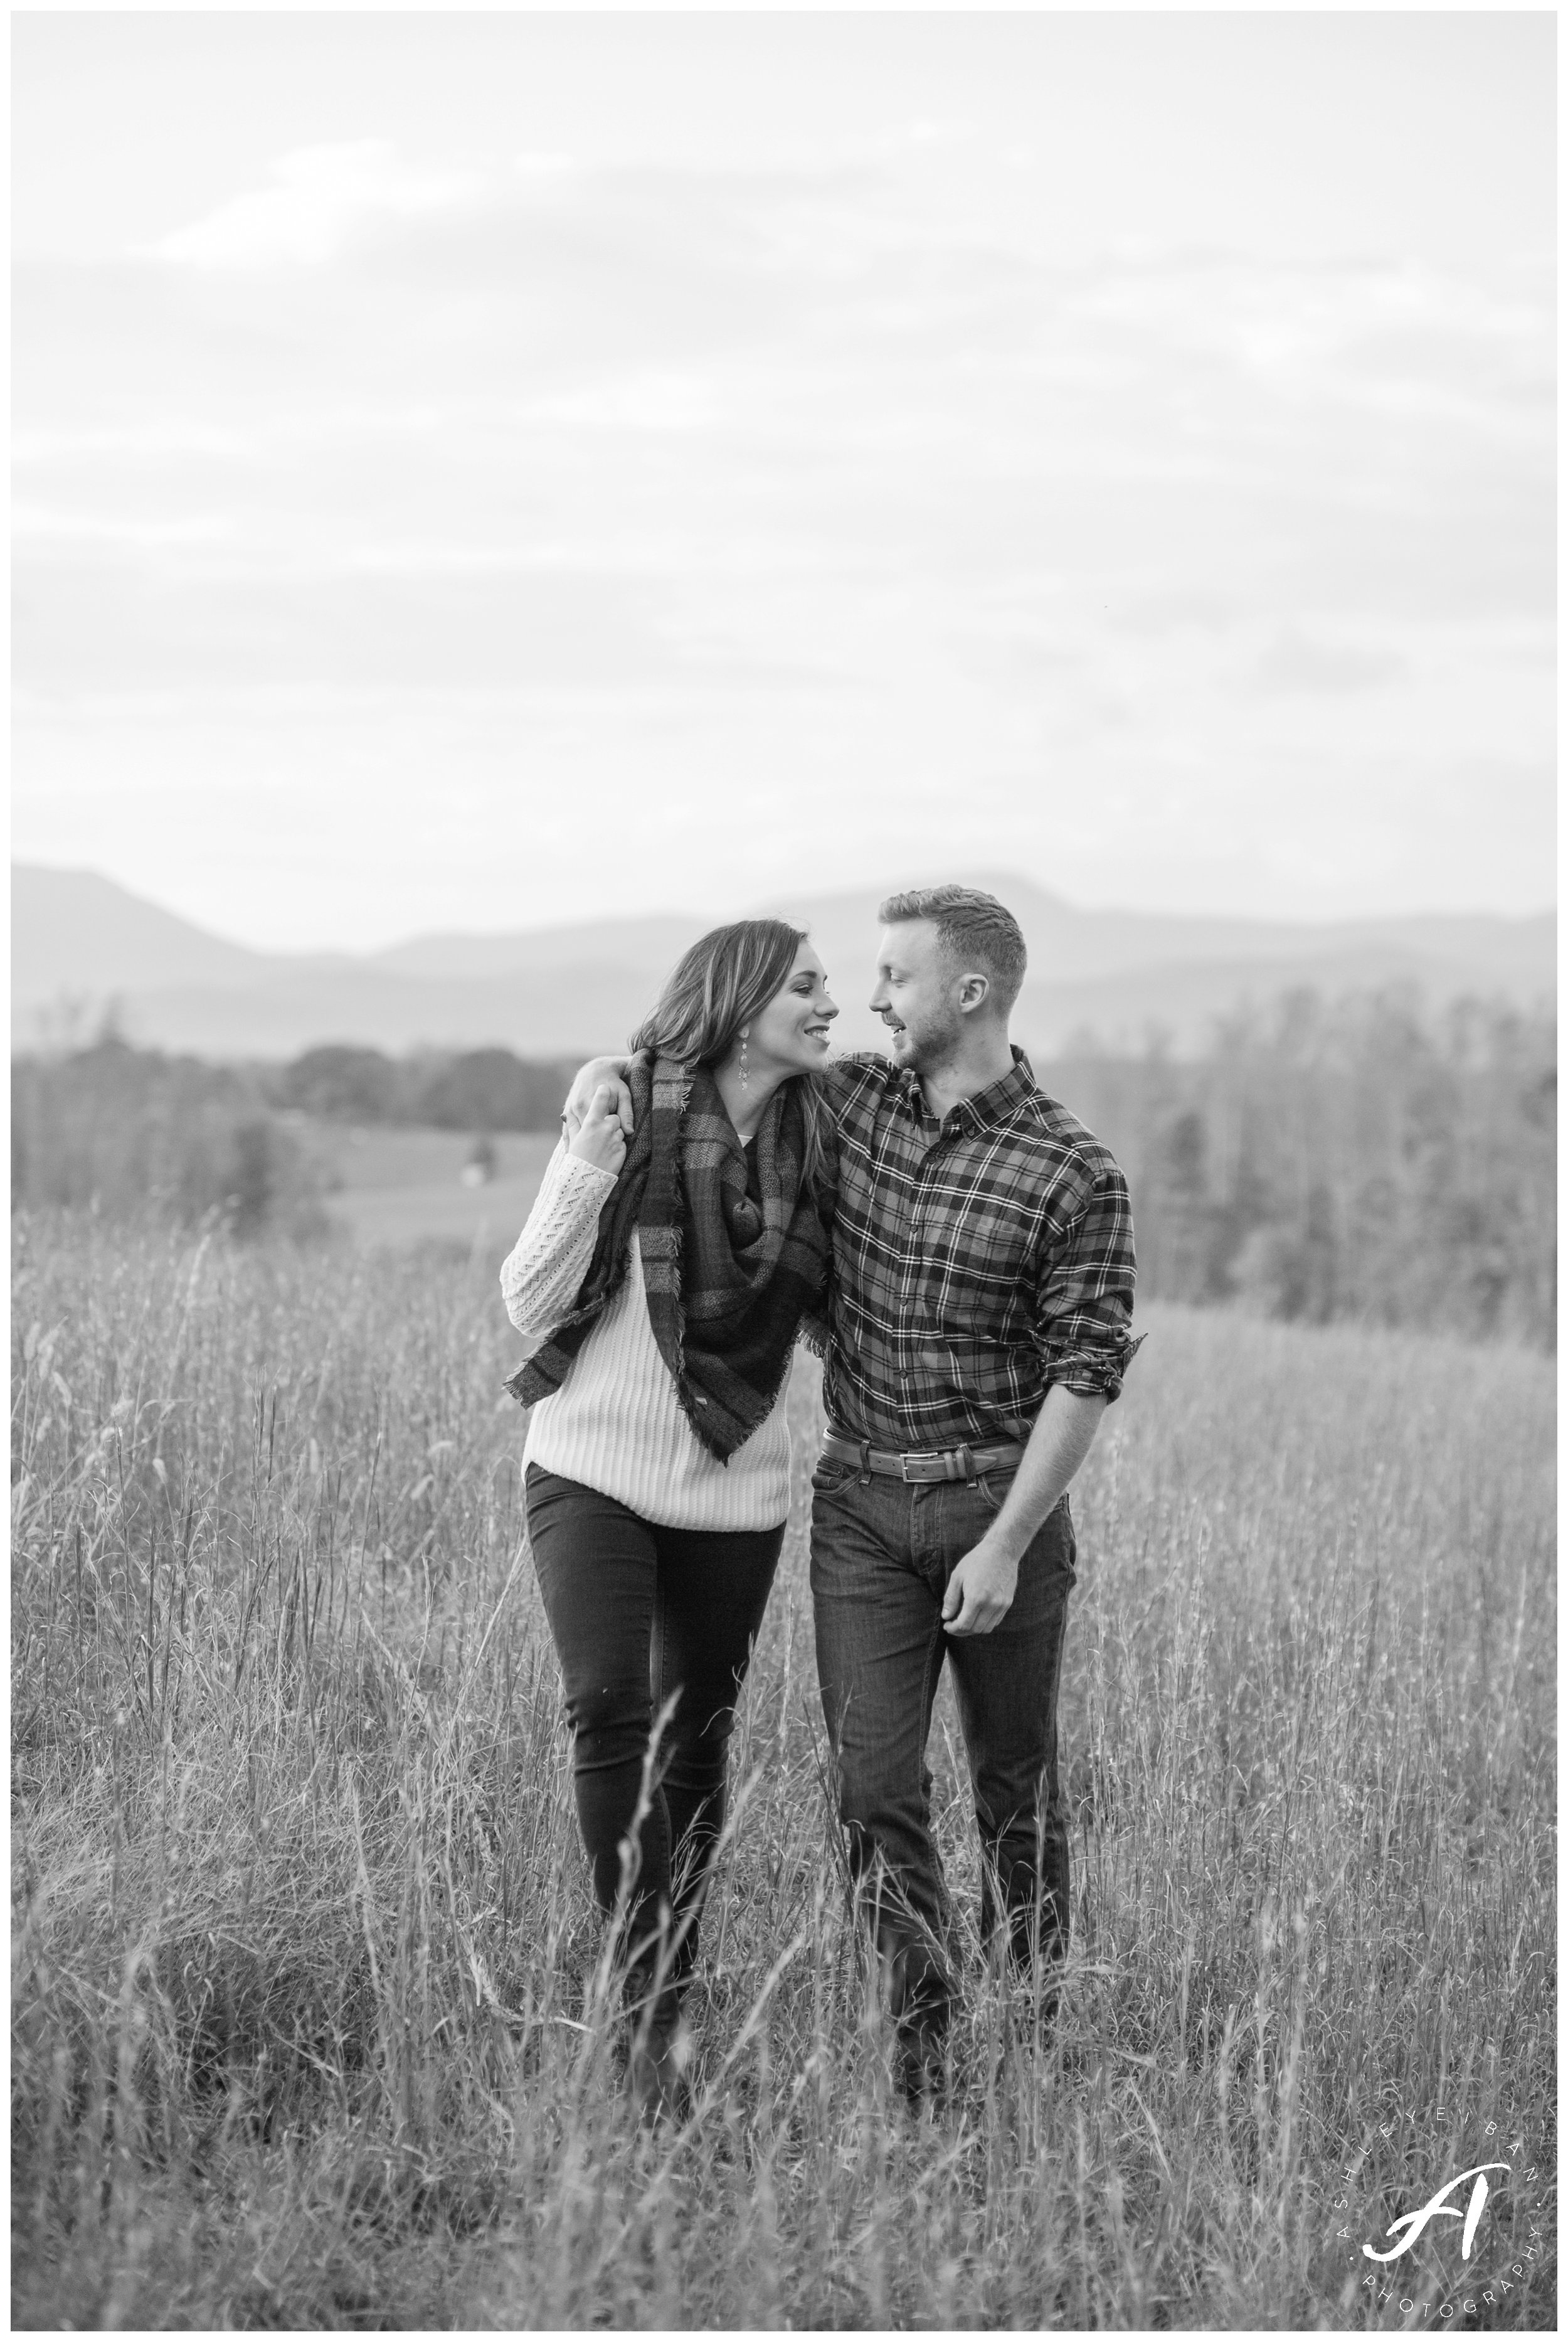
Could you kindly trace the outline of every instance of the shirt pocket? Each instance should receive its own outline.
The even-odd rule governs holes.
[[[1029,1337],[1037,1232],[1034,1216],[999,1203],[984,1209],[973,1207],[925,1231],[918,1311],[923,1346],[933,1339],[1011,1345]]]

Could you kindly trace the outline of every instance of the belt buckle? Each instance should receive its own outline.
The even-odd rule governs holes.
[[[908,1467],[911,1462],[920,1460],[914,1451],[900,1451],[898,1456],[900,1476],[904,1485],[918,1485],[917,1481],[912,1479]]]

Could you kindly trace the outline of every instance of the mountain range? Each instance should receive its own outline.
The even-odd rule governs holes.
[[[676,914],[586,922],[500,935],[430,935],[365,955],[257,952],[212,934],[91,872],[13,865],[12,1045],[15,1051],[91,1036],[110,1011],[127,1039],[215,1058],[284,1058],[325,1040],[367,1043],[395,1053],[422,1045],[462,1048],[500,1043],[525,1055],[560,1056],[619,1046],[650,1005],[674,960],[712,921]],[[975,876],[1011,906],[1024,930],[1031,961],[1014,1029],[1027,1047],[1047,1057],[1089,1033],[1106,1048],[1141,1048],[1156,1031],[1177,1051],[1200,1046],[1215,1017],[1306,985],[1327,996],[1398,985],[1418,989],[1431,1006],[1469,993],[1529,1006],[1555,989],[1555,916],[1423,915],[1322,925],[1076,907],[1015,876]],[[882,1029],[863,1006],[871,985],[878,895],[855,889],[745,907],[778,912],[810,928],[843,1013],[835,1035],[843,1046],[874,1046]]]

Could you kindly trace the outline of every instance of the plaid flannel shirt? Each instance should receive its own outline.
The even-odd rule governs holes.
[[[875,1055],[848,1056],[829,1066],[823,1079],[838,1130],[838,1187],[824,1397],[830,1422],[853,1436],[897,1449],[937,1449],[1027,1436],[1051,1384],[1114,1400],[1137,1342],[1129,1332],[1134,1282],[1133,1228],[1125,1180],[1109,1152],[1069,1111],[1037,1088],[1028,1059],[1015,1047],[1013,1071],[936,1122],[914,1075]]]

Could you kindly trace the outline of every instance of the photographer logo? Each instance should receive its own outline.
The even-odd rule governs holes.
[[[1523,2133],[1511,2139],[1500,2121],[1479,2109],[1469,2120],[1459,2111],[1461,2135],[1469,2128],[1480,2158],[1455,2171],[1425,2200],[1393,2217],[1380,2237],[1369,2237],[1352,2207],[1352,2194],[1367,2184],[1366,2154],[1344,2170],[1332,2206],[1343,2217],[1335,2234],[1347,2248],[1361,2241],[1355,2265],[1363,2270],[1357,2287],[1377,2325],[1386,2317],[1429,2325],[1488,2323],[1510,2317],[1520,2295],[1529,2293],[1549,2252],[1549,2240],[1539,2217],[1540,2163],[1532,2157]],[[1408,2117],[1393,2106],[1374,2131],[1397,2163],[1419,2152],[1419,2142]],[[1438,2107],[1435,2117],[1444,2123],[1452,2119],[1449,2107]]]
[[[1380,2252],[1369,2242],[1361,2247],[1364,2257],[1382,2264],[1397,2260],[1416,2243],[1429,2221],[1440,2217],[1463,2220],[1462,2259],[1468,2260],[1489,2192],[1486,2172],[1511,2168],[1504,2161],[1475,2166],[1453,2177],[1423,2206],[1392,2223],[1386,2233],[1391,2237],[1407,2232],[1390,2252]],[[1469,2179],[1474,2182],[1467,2209],[1463,2213],[1450,2205],[1447,2199]]]

